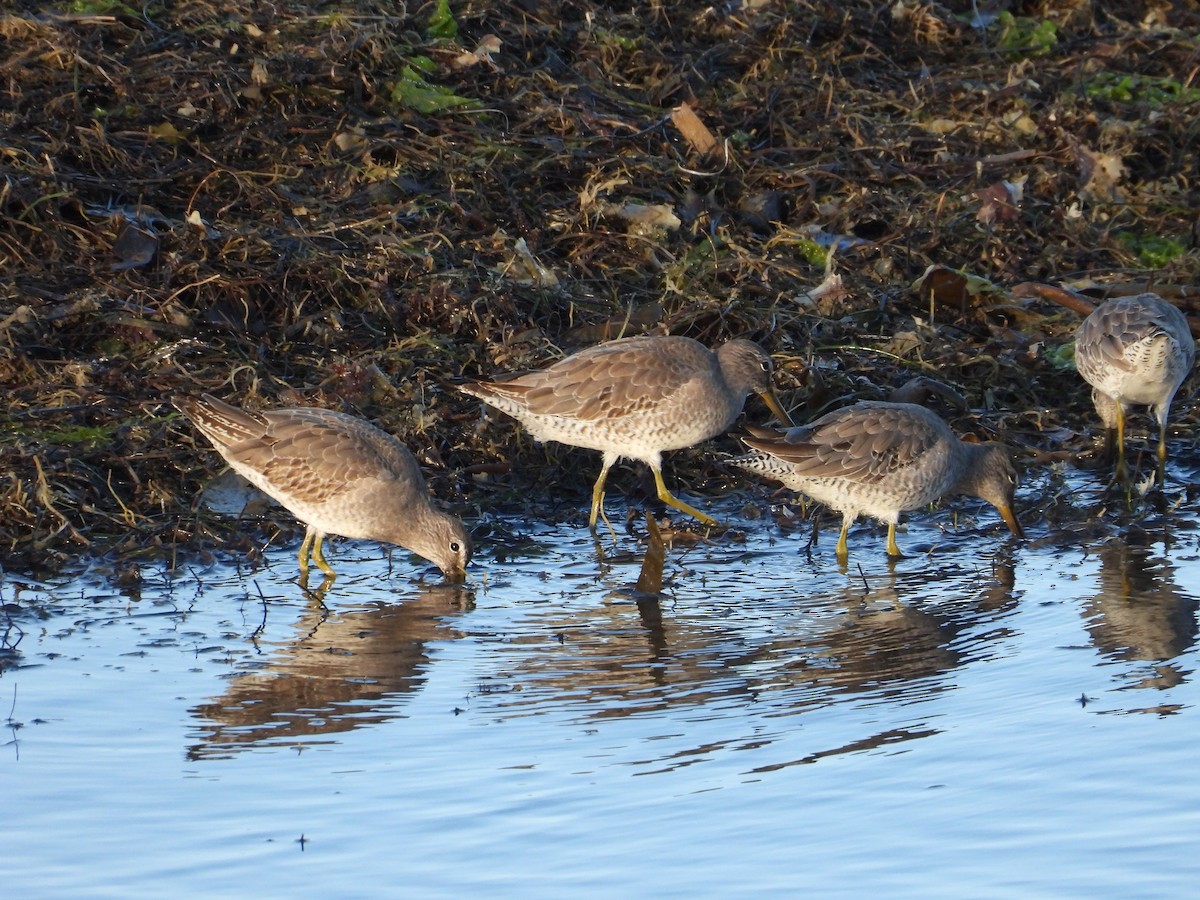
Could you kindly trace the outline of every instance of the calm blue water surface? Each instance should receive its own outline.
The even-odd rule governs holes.
[[[838,569],[829,530],[806,557],[807,524],[781,531],[771,516],[747,520],[733,499],[718,510],[746,536],[669,548],[662,601],[636,601],[626,590],[637,576],[643,546],[628,534],[598,551],[585,527],[497,522],[467,590],[422,583],[416,559],[366,543],[338,542],[330,556],[340,575],[320,606],[295,583],[295,543],[268,552],[263,569],[145,567],[137,589],[118,590],[101,570],[42,585],[9,574],[1,585],[7,650],[0,657],[1,884],[6,897],[330,896],[736,896],[770,892],[826,896],[997,897],[1155,897],[1192,895],[1200,872],[1200,789],[1196,634],[1200,570],[1194,502],[1180,490],[1174,509],[1124,528],[1105,520],[1065,533],[1028,508],[1029,540],[1008,539],[992,510],[969,504],[916,515],[899,543],[911,556],[889,567],[880,529],[862,524],[852,533],[850,570]]]

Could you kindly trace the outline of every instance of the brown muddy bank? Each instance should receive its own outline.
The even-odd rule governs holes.
[[[771,2],[740,5],[552,3],[178,3],[138,8],[104,0],[50,5],[17,0],[0,17],[0,381],[8,401],[0,407],[0,543],[9,567],[48,565],[88,549],[133,554],[234,539],[226,523],[191,511],[193,498],[220,461],[169,408],[173,392],[206,390],[253,405],[318,404],[366,416],[410,442],[440,497],[469,519],[496,508],[542,516],[575,515],[595,472],[592,458],[537,446],[508,423],[481,426],[477,404],[452,389],[457,380],[535,365],[608,336],[657,329],[714,343],[734,334],[758,339],[777,358],[779,392],[799,420],[839,403],[884,395],[919,374],[941,381],[966,399],[970,412],[938,405],[959,430],[1009,441],[1032,466],[1088,451],[1095,421],[1067,347],[1080,316],[1024,282],[1139,291],[1150,285],[1186,307],[1200,277],[1197,226],[1200,13],[1181,4],[1014,3],[1002,17],[974,19],[966,4]],[[694,492],[719,491],[734,480],[709,447],[672,457]],[[1181,453],[1195,444],[1194,386],[1186,382],[1172,416]],[[1036,518],[1049,500],[1026,501]]]

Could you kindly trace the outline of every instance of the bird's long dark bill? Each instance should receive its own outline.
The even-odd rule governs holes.
[[[1004,506],[998,508],[1001,515],[1004,521],[1009,528],[1012,534],[1023,539],[1024,533],[1022,528],[1016,517],[1014,512],[1010,506]]]
[[[794,423],[783,407],[773,391],[769,390],[760,394],[760,395],[768,407],[780,422],[789,428],[794,427]]]

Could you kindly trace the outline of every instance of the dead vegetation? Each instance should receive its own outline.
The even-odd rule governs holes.
[[[736,333],[760,340],[780,361],[783,399],[804,419],[831,403],[882,395],[918,374],[949,384],[973,409],[955,425],[1026,448],[1032,461],[1071,456],[1086,448],[1091,408],[1065,351],[1079,317],[1025,282],[1065,284],[1091,291],[1155,288],[1187,307],[1200,280],[1197,238],[1200,13],[1187,3],[1013,2],[986,16],[965,2],[597,2],[149,2],[13,2],[0,17],[0,375],[7,401],[0,409],[0,542],[8,566],[44,566],[89,548],[129,555],[192,544],[199,523],[189,504],[218,460],[170,410],[172,392],[207,390],[251,404],[320,404],[364,415],[406,438],[433,473],[435,491],[469,517],[513,503],[550,515],[564,491],[575,504],[594,475],[585,465],[546,469],[545,453],[510,427],[478,427],[478,406],[451,388],[458,379],[529,366],[616,334],[660,329],[714,343]],[[732,477],[705,453],[677,458],[697,471],[696,488]],[[1195,433],[1189,382],[1175,418]],[[470,476],[511,464],[512,475],[484,486]]]

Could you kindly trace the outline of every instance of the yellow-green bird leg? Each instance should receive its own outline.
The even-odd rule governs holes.
[[[894,523],[890,523],[888,526],[887,546],[886,551],[889,556],[894,557],[901,557],[903,556],[897,544],[895,536],[896,531],[896,527]]]
[[[318,536],[317,531],[310,526],[307,530],[299,550],[299,565],[302,576],[306,577],[308,573],[310,556],[323,573],[329,576],[335,575],[333,569],[326,561],[322,551],[323,535]]]
[[[1123,406],[1118,402],[1116,413],[1117,437],[1117,459],[1115,475],[1118,480],[1124,481],[1128,478],[1125,457],[1125,415]]]
[[[713,526],[717,524],[716,520],[710,516],[675,498],[667,488],[660,469],[656,468],[653,471],[655,479],[658,497],[660,501],[685,513],[706,525]]]
[[[593,488],[589,527],[594,533],[598,518],[603,518],[610,531],[614,533],[611,524],[603,510],[604,488],[608,472],[613,461],[606,458]]]
[[[321,570],[326,576],[332,576],[335,574],[333,569],[327,562],[323,554],[323,543],[324,535],[319,535],[313,543],[312,552],[313,559]]]
[[[850,520],[843,518],[843,522],[835,550],[836,556],[839,563],[844,565],[848,560],[848,547],[847,538],[850,525]]]
[[[315,535],[314,531],[311,527],[307,529],[298,552],[299,565],[302,577],[307,577],[309,567],[308,562],[312,545]]]

